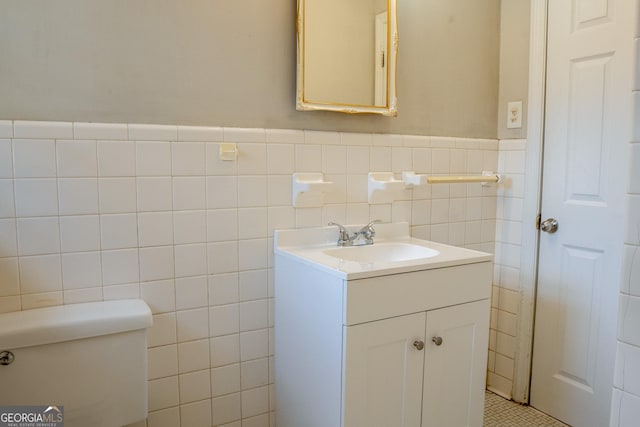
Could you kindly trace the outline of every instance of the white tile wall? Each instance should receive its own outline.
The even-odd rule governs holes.
[[[493,338],[490,343],[487,383],[489,389],[505,397],[511,398],[516,341],[517,337],[516,329],[520,296],[519,270],[520,266],[520,250],[522,235],[522,209],[524,196],[522,187],[525,171],[525,140],[500,140],[497,171],[505,176],[505,183],[498,187],[497,196],[495,234],[496,243],[495,254],[494,279],[491,319],[491,334]]]
[[[81,123],[0,121],[0,180],[0,312],[94,300],[143,297],[152,309],[155,323],[149,334],[149,427],[184,425],[273,426],[273,288],[271,266],[272,232],[277,228],[320,226],[330,221],[353,224],[371,220],[410,221],[413,235],[491,252],[495,246],[496,217],[500,218],[501,245],[517,245],[518,192],[514,189],[498,193],[495,188],[476,185],[445,185],[407,190],[400,201],[383,205],[367,205],[367,172],[415,170],[420,173],[478,173],[498,167],[498,141],[415,136],[286,130]],[[509,280],[496,298],[491,360],[495,376],[509,382],[513,363],[512,348],[517,299],[507,291],[518,289],[508,260],[496,270]],[[291,205],[291,172],[322,171],[340,188],[322,208],[294,209]],[[218,149],[221,142],[235,142],[240,150],[237,161],[225,162],[218,159]],[[523,163],[516,150],[505,157],[505,170],[517,172]]]

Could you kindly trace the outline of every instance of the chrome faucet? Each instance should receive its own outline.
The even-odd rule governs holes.
[[[328,225],[333,225],[339,227],[339,234],[337,244],[339,246],[352,246],[371,245],[374,243],[373,238],[376,234],[372,224],[380,223],[380,220],[375,220],[370,222],[357,231],[351,236],[344,226],[334,222],[329,222]]]
[[[340,224],[333,222],[329,222],[328,225],[333,225],[339,227],[339,233],[338,240],[337,242],[338,246],[351,246],[351,237],[349,236],[349,232],[347,231],[345,227]]]

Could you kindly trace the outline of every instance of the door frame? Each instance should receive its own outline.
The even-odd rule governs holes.
[[[535,226],[538,214],[541,210],[541,187],[545,116],[547,37],[547,18],[548,0],[531,0],[530,15],[530,43],[527,129],[524,194],[523,224],[521,254],[521,266],[519,278],[521,289],[514,370],[514,376],[512,388],[512,400],[521,403],[529,403],[529,399],[535,316],[535,307],[538,263],[539,233]]]

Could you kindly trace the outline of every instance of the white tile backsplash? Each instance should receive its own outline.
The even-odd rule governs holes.
[[[235,334],[239,332],[239,313],[237,304],[226,304],[228,305],[215,306],[209,308],[210,333],[212,337],[216,337],[226,335]]]
[[[267,173],[271,175],[276,174],[285,174],[289,175],[294,172],[295,168],[294,153],[295,155],[294,145],[292,144],[269,143],[266,148],[267,150]]]
[[[214,368],[211,371],[212,396],[216,397],[238,392],[241,391],[241,379],[240,364],[232,364]]]
[[[210,365],[209,344],[209,339],[208,339],[185,342],[178,345],[179,372],[182,373],[197,371],[209,369]]]
[[[224,140],[228,142],[234,142],[238,143],[247,142],[253,142],[257,143],[261,142],[265,142],[266,138],[266,133],[265,129],[255,128],[236,128],[224,127],[223,130]]]
[[[263,175],[267,173],[267,148],[265,144],[241,143],[237,145],[238,153],[238,157],[237,162],[239,175]]]
[[[191,175],[200,176],[205,174],[205,144],[201,142],[174,142],[172,145],[172,170],[174,176],[187,176]]]
[[[62,265],[63,287],[65,290],[102,286],[101,269],[101,259],[100,252],[90,252],[70,253],[62,254]]]
[[[66,252],[99,251],[101,247],[100,232],[100,218],[96,215],[83,215],[79,216],[64,216],[59,218],[61,251]],[[121,231],[119,227],[115,232]]]
[[[207,248],[205,243],[199,243],[201,244],[177,245],[175,247],[175,277],[187,277],[207,274]]]
[[[70,289],[65,289],[63,292],[63,300],[64,304],[72,304],[81,303],[102,301],[104,300],[103,291],[102,287],[90,287],[92,288]]]
[[[322,172],[322,145],[315,144],[311,145],[295,145],[295,158],[296,172]]]
[[[238,220],[237,219],[238,227],[238,239],[247,239],[264,238],[268,237],[268,226],[267,207],[262,207],[260,208],[241,208],[237,210]],[[227,226],[233,224],[231,220],[231,224],[227,223]]]
[[[140,298],[140,286],[138,283],[118,285],[107,285],[109,286],[103,284],[102,293],[105,301],[113,300],[130,299]]]
[[[13,138],[29,138],[38,139],[42,138],[47,139],[70,139],[74,137],[72,123],[68,122],[54,122],[32,121],[21,121],[17,120],[13,122],[14,129],[13,132]]]
[[[210,366],[213,368],[227,365],[237,363],[240,361],[239,334],[230,334],[212,338],[210,340]]]
[[[176,141],[178,138],[178,131],[177,126],[165,125],[130,124],[128,126],[128,139],[134,141],[138,140],[145,141]]]
[[[174,219],[173,229],[174,235],[174,244],[200,243],[207,242],[207,212],[204,210],[192,210],[190,211],[174,211],[173,217]]]
[[[173,203],[172,196],[172,178],[168,176],[164,177],[151,177],[137,178],[136,182],[137,184],[137,203],[138,211],[168,211],[172,210]]]
[[[199,401],[182,405],[180,409],[180,416],[182,425],[197,426],[212,426],[211,416],[212,418],[211,399],[209,399]]]
[[[13,178],[13,162],[12,145],[10,139],[0,139],[0,178]]]
[[[181,419],[180,408],[178,406],[170,408],[149,413],[147,423],[148,427],[174,427],[180,425]]]
[[[255,175],[257,176],[238,176],[237,181],[237,203],[238,207],[258,207],[267,206],[267,177],[263,175],[261,176]]]
[[[73,124],[73,134],[75,139],[107,140],[126,140],[128,136],[127,124],[92,123],[85,123],[77,122]]]
[[[147,141],[145,142],[137,141],[135,145],[136,147],[136,172],[137,176],[171,176],[172,170],[172,148],[170,142],[154,141]]]
[[[18,218],[17,223],[17,231],[18,253],[20,256],[54,254],[60,251],[59,217],[40,217],[38,218]]]
[[[177,278],[175,281],[176,303],[176,310],[182,310],[204,307],[208,307],[208,286],[206,274],[201,276],[193,277]]]
[[[340,144],[348,146],[371,146],[373,141],[373,135],[368,133],[350,133],[340,132]]]
[[[173,246],[160,246],[158,247],[140,248],[139,251],[140,273],[140,281],[148,281],[175,278],[174,267],[174,250]]]
[[[268,387],[258,387],[260,388],[251,389],[241,392],[242,400],[242,410],[243,416],[250,417],[265,413],[269,411],[268,398]]]
[[[101,178],[98,180],[99,206],[100,213],[104,214],[127,213],[132,213],[136,212],[137,206],[136,197],[137,193],[136,186],[136,179],[132,177],[127,178]]]
[[[206,208],[206,183],[204,175],[197,177],[174,177],[172,185],[173,197],[173,209],[177,211],[186,210],[202,210]]]
[[[20,296],[20,286],[19,271],[18,258],[14,257],[8,257],[6,258],[0,258],[0,297],[16,296]],[[0,312],[5,312],[5,310]]]
[[[21,295],[39,293],[45,293],[55,291],[62,290],[62,275],[61,256],[58,254],[55,255],[35,256],[24,256],[19,258],[20,285]]]
[[[17,246],[17,233],[16,220],[12,218],[8,219],[0,219],[0,258],[5,257],[14,257],[18,255]]]
[[[187,141],[191,142],[202,141],[223,141],[223,129],[220,127],[210,127],[188,126],[177,126],[178,137],[178,141]]]
[[[148,354],[148,375],[150,380],[177,375],[178,373],[178,359],[177,344],[172,345],[157,347],[149,349]]]
[[[172,312],[176,310],[175,287],[174,280],[162,280],[160,281],[153,281],[142,283],[140,292],[142,297],[150,307],[154,314]]]
[[[161,313],[153,315],[153,325],[148,332],[148,346],[153,347],[172,344],[177,342],[176,312]],[[141,289],[141,295],[144,296],[144,294]]]
[[[234,208],[238,207],[238,178],[235,176],[211,176],[206,178],[206,197],[207,209]]]
[[[517,223],[522,209],[517,198],[500,196],[481,187],[444,185],[406,190],[395,203],[372,205],[367,204],[367,172],[372,171],[415,171],[419,173],[474,173],[498,163],[497,141],[419,136],[268,129],[81,123],[0,122],[0,152],[0,235],[5,242],[0,245],[0,312],[92,300],[142,297],[152,309],[155,323],[149,334],[150,376],[150,414],[147,426],[175,425],[202,421],[207,425],[262,425],[269,422],[268,412],[274,407],[269,395],[273,315],[272,234],[274,229],[324,225],[331,220],[354,225],[374,219],[411,222],[413,235],[475,248],[493,248],[496,215]],[[291,174],[295,172],[323,172],[336,188],[322,208],[294,209],[291,204]],[[494,338],[494,348],[500,346],[497,376],[508,382],[509,350],[514,315],[511,295],[498,300],[501,339]],[[219,143],[236,143],[240,152],[236,161],[222,161],[219,157]],[[517,235],[517,224],[509,230],[503,236]],[[500,244],[516,244],[512,238]]]
[[[107,251],[102,251],[102,280],[104,285],[116,285],[139,282],[140,278],[139,273],[140,270],[138,256],[138,248],[132,248],[130,249],[122,249]]]
[[[134,142],[130,141],[99,141],[97,144],[97,152],[98,172],[101,177],[133,177],[136,173],[136,147]]]
[[[54,291],[50,292],[40,292],[33,294],[21,294],[21,308],[24,310],[47,307],[60,305],[64,304],[64,295],[62,291]]]
[[[209,337],[209,317],[208,308],[198,308],[196,309],[177,311],[177,338],[179,343],[182,342],[200,339],[204,339]]]
[[[173,214],[170,210],[166,212],[147,212],[138,214],[138,239],[140,247],[173,245]]]
[[[496,351],[493,366],[489,366],[487,382],[489,388],[505,396],[511,395],[515,354],[518,316],[520,300],[520,274],[523,207],[523,188],[525,169],[525,154],[526,142],[522,140],[500,140],[499,145],[499,156],[490,156],[486,150],[482,155],[482,163],[468,157],[467,161],[476,169],[481,166],[482,170],[495,171],[504,175],[506,180],[504,185],[494,188],[482,187],[482,218],[484,226],[482,231],[495,236],[495,255],[494,294],[491,324],[491,336],[495,336],[492,350]],[[486,147],[490,146],[494,142],[486,141]],[[493,227],[496,233],[491,233]]]
[[[59,211],[60,215],[71,215],[94,214],[98,214],[98,180],[95,178],[58,178]]]
[[[266,129],[266,143],[279,143],[296,144],[300,144],[305,143],[305,132],[301,130],[277,129]]]
[[[208,369],[195,372],[186,373],[179,376],[180,390],[180,402],[181,404],[203,400],[211,397],[210,371]]]
[[[49,140],[13,139],[12,148],[14,162],[13,164],[14,176],[18,178],[56,177],[56,155],[55,140]]]
[[[56,140],[57,170],[58,177],[97,177],[97,154],[96,141],[84,140]]]
[[[138,232],[137,215],[134,213],[126,213],[124,214],[106,214],[100,216],[100,244],[102,249],[106,250],[128,248],[138,248]]]
[[[172,377],[163,378],[149,381],[149,386],[148,390],[149,398],[149,411],[152,411],[179,405],[178,376],[170,376]]]
[[[237,427],[240,427],[240,422],[231,424],[233,422],[241,419],[241,407],[240,392],[227,395],[212,399],[212,420],[214,426]]]
[[[267,329],[258,330],[240,333],[240,357],[242,361],[252,360],[267,357],[269,352],[268,348],[269,335]]]
[[[14,181],[10,179],[0,179],[0,200],[2,200],[2,203],[0,203],[0,218],[15,218],[15,210],[14,187]]]
[[[243,302],[239,304],[239,323],[240,331],[243,332],[253,330],[268,328],[268,306],[266,298],[258,300]]]
[[[238,271],[238,241],[228,241],[230,242],[209,243],[207,246],[208,268],[208,274],[229,273]]]
[[[249,301],[262,299],[273,295],[269,290],[270,270],[255,270],[251,271],[241,272],[239,276],[239,284],[238,299],[241,301]]]
[[[13,122],[9,120],[0,120],[0,137],[3,138],[12,138],[13,136]]]

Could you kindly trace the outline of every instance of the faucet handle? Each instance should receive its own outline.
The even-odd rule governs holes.
[[[332,226],[336,226],[339,227],[339,233],[338,244],[340,244],[350,240],[349,232],[345,229],[345,227],[338,223],[333,222],[329,222],[328,225]]]
[[[369,238],[374,237],[375,235],[375,229],[373,228],[373,224],[381,223],[382,221],[378,219],[374,220],[373,220],[366,225],[361,228],[359,232],[359,233],[364,234]]]

